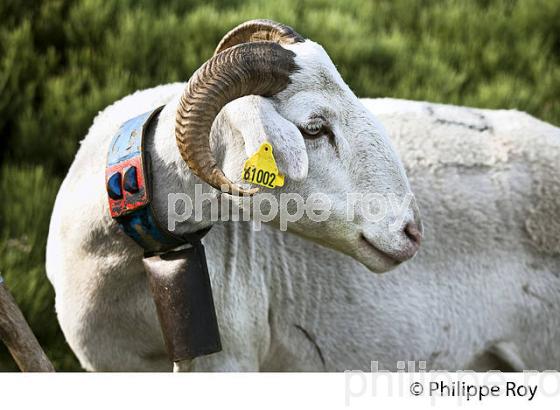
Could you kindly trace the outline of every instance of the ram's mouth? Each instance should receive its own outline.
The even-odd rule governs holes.
[[[375,254],[376,254],[385,262],[389,265],[394,265],[394,266],[398,265],[403,262],[399,260],[393,256],[388,253],[381,250],[376,246],[362,233],[360,235],[360,241],[365,244],[366,244],[369,249],[373,250]]]

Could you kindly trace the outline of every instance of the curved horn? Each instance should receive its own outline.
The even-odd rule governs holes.
[[[234,195],[247,194],[251,195],[257,192],[257,188],[247,190],[240,187],[229,180],[218,166],[210,148],[209,135],[213,121],[224,105],[233,100],[248,95],[272,96],[285,89],[290,82],[290,74],[299,69],[294,61],[295,53],[285,49],[278,44],[270,42],[244,43],[230,48],[214,56],[195,72],[189,81],[181,98],[176,117],[176,138],[180,153],[190,168],[196,175],[216,189],[227,186],[226,192]]]
[[[304,38],[292,28],[286,25],[269,20],[259,19],[245,22],[232,29],[224,36],[215,50],[215,55],[226,49],[239,44],[261,41],[271,41],[280,44],[293,44],[299,42],[304,42]]]

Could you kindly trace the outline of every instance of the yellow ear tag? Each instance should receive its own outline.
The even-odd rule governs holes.
[[[242,177],[242,179],[248,182],[270,188],[280,187],[284,185],[284,176],[279,173],[273,154],[272,146],[268,142],[264,142],[259,148],[256,153],[245,162]]]

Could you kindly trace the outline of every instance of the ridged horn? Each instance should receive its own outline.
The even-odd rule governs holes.
[[[295,54],[276,43],[266,41],[241,44],[229,48],[215,55],[196,71],[188,82],[180,101],[176,116],[176,139],[181,156],[196,175],[216,189],[227,186],[226,192],[234,195],[251,194],[258,192],[257,188],[245,189],[230,181],[218,166],[210,147],[209,136],[213,121],[219,112],[228,102],[247,95],[258,95],[270,97],[285,89],[290,82],[290,75],[298,69],[294,60]]]
[[[224,36],[215,50],[215,55],[229,48],[239,44],[261,41],[269,41],[281,44],[292,44],[300,42],[304,42],[305,39],[292,28],[283,24],[269,20],[259,19],[245,22],[232,29]]]

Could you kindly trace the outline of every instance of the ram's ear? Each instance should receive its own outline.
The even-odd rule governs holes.
[[[289,179],[296,181],[304,180],[308,173],[308,158],[303,137],[295,125],[281,116],[267,98],[256,96],[247,96],[234,101],[227,105],[227,116],[232,127],[243,136],[245,144],[245,151],[248,157],[254,154],[263,142],[268,141],[273,147],[273,151],[279,171]]]

